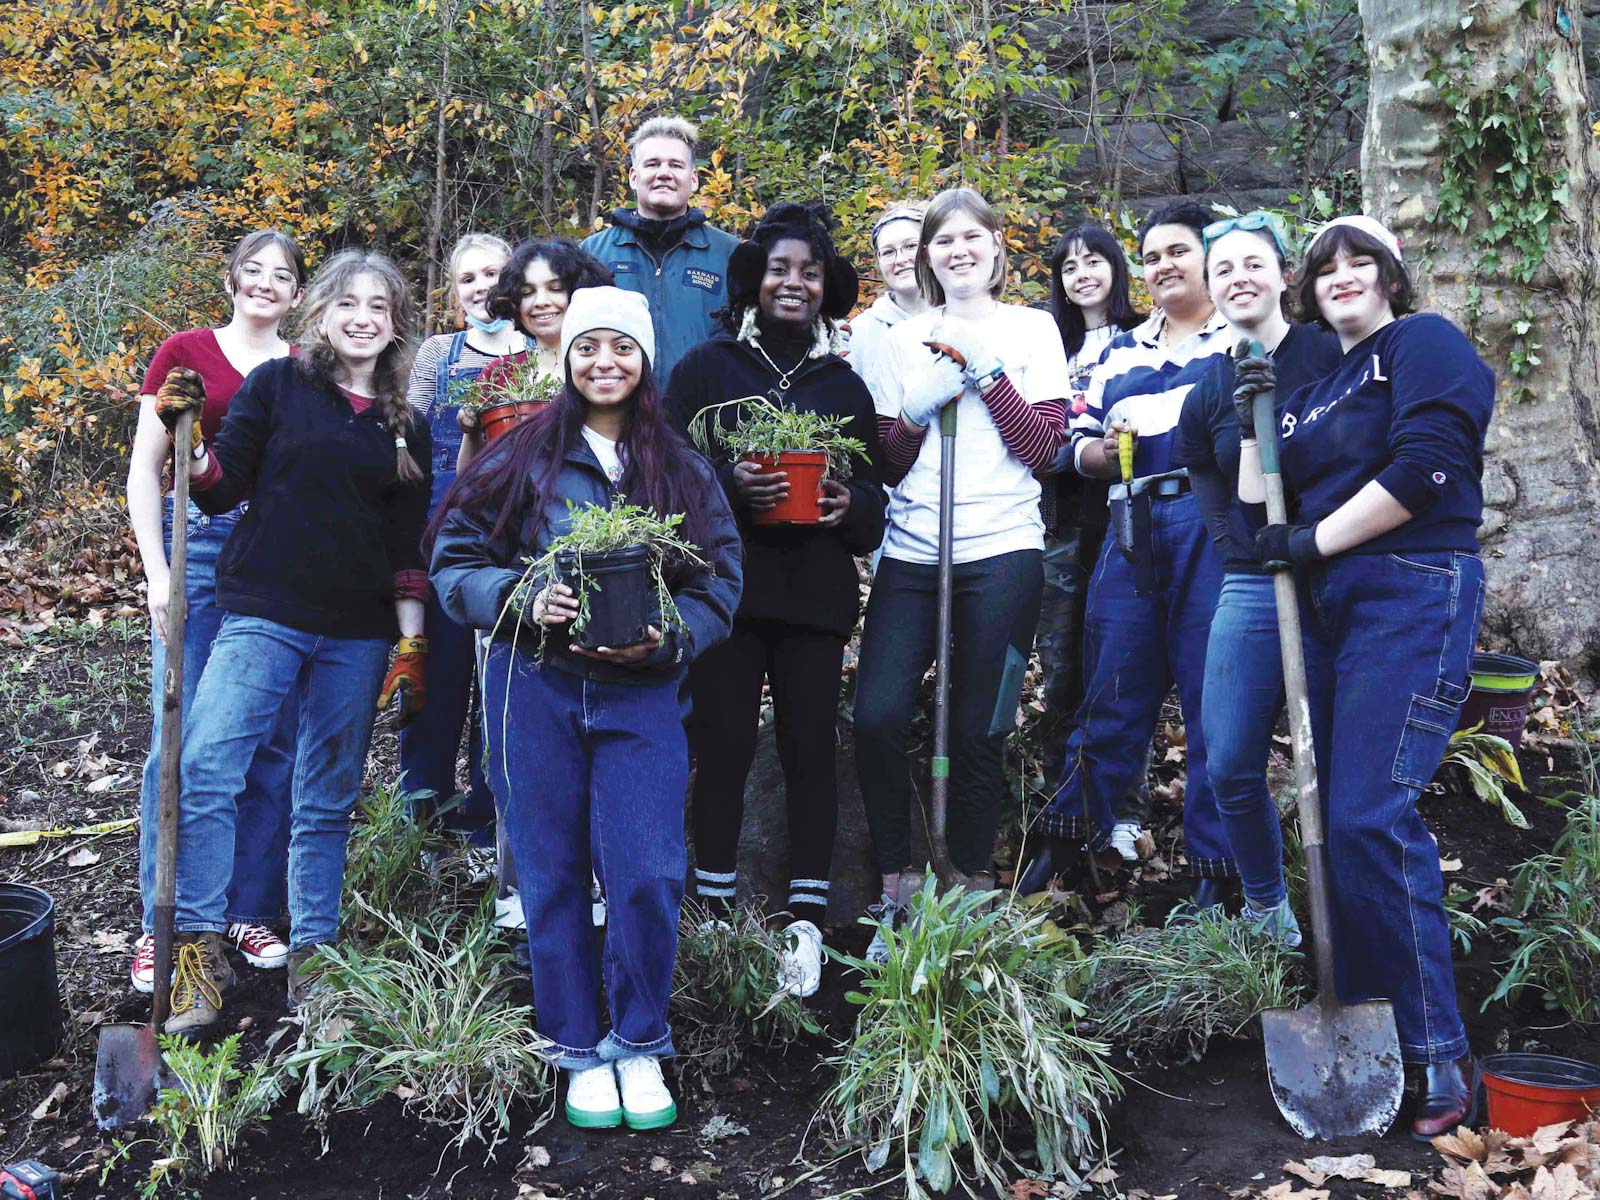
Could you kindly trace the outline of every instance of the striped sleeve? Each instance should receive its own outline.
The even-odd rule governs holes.
[[[1064,399],[1046,399],[1030,405],[1016,389],[1008,377],[1003,374],[984,392],[982,397],[1006,447],[1031,470],[1043,469],[1051,464],[1066,435]]]
[[[393,574],[393,586],[395,600],[410,600],[427,601],[429,594],[429,585],[427,571],[419,569],[402,569]]]
[[[902,470],[907,470],[915,463],[926,435],[926,429],[914,434],[899,417],[879,417],[880,436],[885,456],[891,465]]]
[[[450,335],[437,335],[424,341],[418,349],[413,362],[407,386],[406,399],[413,412],[422,420],[428,419],[436,392],[439,364],[445,347],[450,339]]]

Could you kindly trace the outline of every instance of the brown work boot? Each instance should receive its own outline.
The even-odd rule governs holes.
[[[290,950],[288,959],[287,980],[287,1007],[290,1012],[296,1012],[309,997],[312,987],[318,976],[319,967],[311,963],[319,948],[319,943]]]
[[[193,1039],[209,1037],[216,1032],[221,1022],[223,1001],[236,985],[236,976],[226,956],[224,941],[221,932],[207,932],[176,934],[174,978],[171,995],[171,1013],[164,1026],[164,1032]]]

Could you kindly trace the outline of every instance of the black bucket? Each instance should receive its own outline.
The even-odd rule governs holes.
[[[54,950],[53,901],[47,893],[35,887],[17,883],[0,883],[0,1078],[14,1075],[51,1057],[60,1045],[61,1020]]]
[[[577,553],[557,552],[556,564],[562,580],[576,591],[587,591],[589,615],[584,627],[574,637],[574,644],[587,650],[600,647],[617,648],[633,645],[645,640],[655,609],[655,595],[650,574],[648,546],[638,545],[614,551],[590,552],[581,555],[581,571]]]
[[[1514,750],[1520,748],[1532,692],[1539,682],[1540,671],[1537,663],[1514,655],[1480,652],[1473,655],[1471,666],[1471,691],[1462,706],[1458,729],[1466,730],[1480,725],[1479,732],[1501,737],[1510,743]]]

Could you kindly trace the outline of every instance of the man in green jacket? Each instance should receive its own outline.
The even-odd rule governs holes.
[[[739,239],[708,224],[704,212],[689,205],[700,183],[696,168],[697,131],[690,122],[678,117],[655,117],[643,124],[631,137],[629,180],[637,199],[637,209],[614,209],[611,226],[586,238],[581,246],[611,269],[617,286],[646,295],[652,315],[658,351],[652,370],[658,386],[664,391],[671,372],[686,350],[713,335],[717,327],[711,314],[725,305],[727,263]]]

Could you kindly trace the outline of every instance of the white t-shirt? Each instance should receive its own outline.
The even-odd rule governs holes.
[[[601,435],[586,425],[580,428],[585,439],[613,486],[620,483],[623,473],[623,465],[620,458],[616,442]]]
[[[1007,449],[981,396],[970,382],[958,402],[954,492],[955,496],[953,562],[977,561],[1020,550],[1043,550],[1043,524],[1039,507],[1040,485],[1027,466]],[[890,331],[886,343],[887,366],[880,391],[874,398],[880,416],[898,417],[903,383],[931,352],[924,345],[939,324],[969,332],[999,357],[1013,386],[1030,405],[1046,400],[1070,401],[1070,386],[1065,355],[1054,320],[1047,312],[1016,305],[1000,305],[985,319],[974,321],[945,316],[941,307],[906,319]],[[884,555],[903,561],[927,564],[937,563],[941,451],[938,421],[930,422],[917,459],[903,480],[890,493]]]

